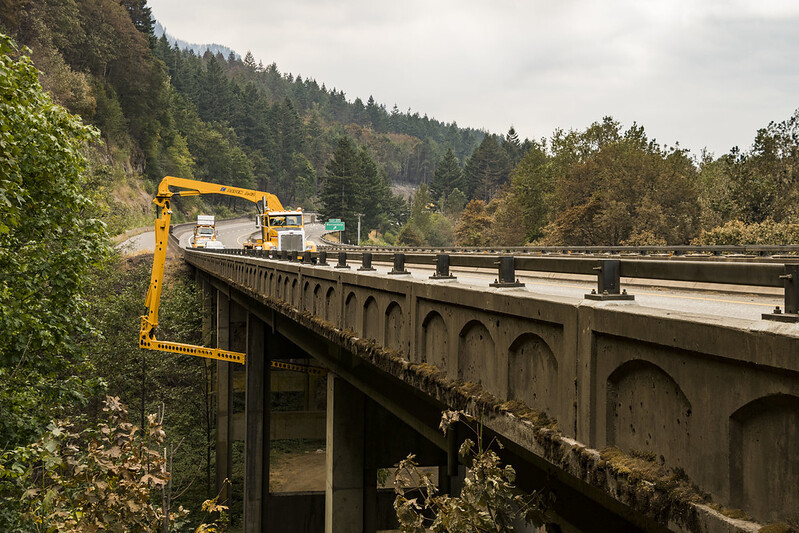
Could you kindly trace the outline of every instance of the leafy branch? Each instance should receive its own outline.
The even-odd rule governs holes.
[[[459,450],[459,455],[468,467],[460,495],[452,496],[440,493],[430,473],[421,471],[413,453],[397,464],[394,471],[395,511],[402,531],[411,533],[444,532],[458,533],[509,532],[515,531],[515,525],[521,522],[538,525],[543,523],[550,493],[542,491],[526,494],[515,486],[516,473],[511,465],[502,466],[499,456],[490,448],[495,445],[501,448],[501,443],[494,438],[485,446],[480,422],[474,427],[466,423],[475,435],[476,441],[465,439]],[[443,411],[440,427],[445,434],[451,425],[457,422],[474,422],[473,418],[462,411]]]

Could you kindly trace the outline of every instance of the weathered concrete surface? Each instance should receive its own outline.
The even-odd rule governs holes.
[[[297,333],[294,342],[331,364],[357,365],[360,359],[444,405],[482,414],[485,425],[517,447],[556,468],[564,483],[571,483],[622,514],[631,510],[661,525],[689,531],[713,531],[749,527],[719,518],[686,483],[666,471],[677,468],[722,506],[740,507],[760,521],[797,520],[799,475],[796,460],[799,375],[799,325],[716,319],[626,305],[539,296],[520,290],[473,290],[449,284],[419,282],[274,261],[189,254],[187,260],[264,307],[277,311],[287,332],[296,326],[325,340],[327,346]],[[652,458],[667,468],[622,460],[613,453],[596,452],[610,447]],[[443,448],[440,437],[428,432],[425,436]]]
[[[216,361],[216,391],[217,411],[215,453],[216,477],[216,489],[221,495],[223,501],[229,499],[229,491],[224,482],[231,477],[231,463],[232,401],[232,394],[233,390],[232,381],[231,363],[223,361]],[[230,319],[228,295],[219,291],[217,295],[216,310],[217,314],[216,318],[217,330],[216,335],[218,348],[229,349],[229,323]]]
[[[327,409],[326,468],[325,533],[359,533],[364,531],[364,489],[365,443],[364,414],[365,398],[363,393],[339,377],[330,375],[327,382],[328,392]]]
[[[251,355],[245,367],[246,376],[245,419],[246,420],[244,462],[244,499],[243,524],[245,532],[262,532],[268,521],[269,474],[270,468],[270,382],[269,376],[270,370],[269,361],[273,346],[266,347],[266,333],[264,323],[250,312],[247,316],[247,353]]]

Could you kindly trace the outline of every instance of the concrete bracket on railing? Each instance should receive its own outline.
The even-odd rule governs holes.
[[[634,296],[626,293],[626,289],[620,292],[620,260],[601,260],[600,265],[593,268],[597,273],[597,289],[584,296],[587,299],[603,301],[612,300],[634,300]]]
[[[349,269],[350,267],[347,263],[347,252],[345,251],[341,251],[339,252],[338,253],[338,263],[335,267],[335,268],[340,269]]]
[[[394,260],[393,269],[387,273],[390,275],[408,275],[412,273],[405,269],[405,253],[394,253]]]
[[[770,320],[793,323],[799,323],[799,264],[786,264],[784,267],[784,273],[778,277],[783,280],[784,286],[784,310],[777,306],[772,313],[768,313],[762,314],[762,318],[766,320]]]
[[[513,256],[504,256],[499,258],[498,265],[498,277],[495,282],[490,284],[491,287],[502,288],[524,287],[524,283],[520,283],[515,276],[515,260]]]
[[[452,279],[456,279],[456,276],[450,274],[450,258],[449,254],[437,254],[436,261],[436,271],[434,275],[430,276],[430,279],[439,280]]]
[[[372,252],[363,252],[362,257],[362,266],[357,271],[375,271],[376,269],[372,267]]]
[[[320,251],[317,266],[329,266],[327,262],[327,252],[325,251]]]

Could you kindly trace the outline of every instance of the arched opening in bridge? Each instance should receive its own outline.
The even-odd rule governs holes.
[[[431,311],[427,315],[422,323],[422,330],[420,352],[421,361],[435,366],[443,371],[447,371],[446,364],[449,354],[448,345],[448,332],[446,324],[441,315],[435,311]]]
[[[472,320],[465,325],[459,334],[458,359],[458,377],[466,381],[482,385],[485,389],[499,397],[503,396],[499,380],[499,363],[496,359],[495,344],[487,328],[478,320]]]
[[[796,456],[799,439],[799,396],[777,394],[755,400],[738,409],[730,418],[730,471],[731,505],[744,508],[759,520],[767,522],[788,520],[799,523],[799,461]]]
[[[325,302],[325,309],[324,316],[325,320],[329,321],[333,321],[336,315],[335,310],[335,290],[333,287],[329,287],[326,293]]]
[[[313,295],[311,290],[311,286],[310,282],[306,280],[303,285],[302,294],[302,309],[309,312],[313,312]]]
[[[344,328],[357,331],[357,313],[358,309],[357,302],[357,297],[354,292],[350,292],[345,299],[344,318]]]
[[[374,297],[369,296],[364,304],[363,311],[363,336],[372,339],[376,341],[380,341],[379,320],[379,313],[377,303]]]
[[[322,290],[321,285],[317,284],[316,285],[313,291],[311,307],[310,311],[315,315],[320,315],[323,307],[322,294]]]
[[[683,467],[692,463],[688,459],[694,451],[691,447],[692,406],[676,381],[657,365],[647,361],[637,359],[625,362],[608,377],[606,413],[607,445],[614,445],[625,451],[638,450],[653,451],[663,456],[669,465]]]
[[[407,352],[406,344],[407,342],[404,336],[403,310],[397,302],[393,301],[388,304],[385,314],[385,345],[389,348],[394,350]]]
[[[515,339],[508,350],[508,398],[520,400],[532,408],[547,412],[555,417],[559,399],[558,374],[558,364],[553,352],[542,338],[533,333],[524,333]]]

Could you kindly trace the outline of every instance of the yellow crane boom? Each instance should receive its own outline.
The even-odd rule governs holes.
[[[147,309],[146,314],[141,317],[139,344],[141,348],[192,355],[244,364],[246,354],[232,351],[173,342],[160,341],[156,339],[155,332],[158,325],[158,315],[164,275],[167,246],[172,212],[170,201],[173,196],[194,196],[204,194],[220,194],[242,198],[257,203],[264,201],[264,211],[284,211],[283,206],[275,195],[269,193],[189,179],[167,176],[160,182],[154,202],[159,212],[155,221],[155,250],[150,283],[145,304]],[[177,187],[184,190],[173,191],[169,187]]]

